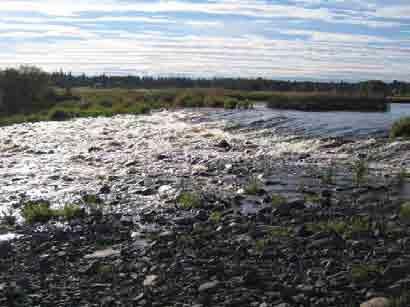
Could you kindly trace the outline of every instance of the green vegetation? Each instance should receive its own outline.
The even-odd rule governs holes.
[[[247,194],[251,195],[255,195],[259,194],[262,189],[262,184],[261,180],[255,177],[252,177],[244,189]]]
[[[323,184],[330,185],[334,184],[335,169],[336,168],[332,165],[327,168],[326,169],[323,175],[320,176],[320,178]]]
[[[185,210],[189,210],[195,208],[200,208],[201,204],[201,198],[199,194],[192,192],[183,192],[178,196],[177,201],[179,207]]]
[[[337,219],[307,224],[306,227],[309,231],[315,232],[324,232],[333,231],[337,233],[342,236],[348,237],[348,238],[363,232],[367,232],[371,230],[371,225],[368,219],[360,217],[353,217],[349,219]]]
[[[406,222],[410,222],[410,201],[401,205],[400,210],[400,214],[399,214],[401,219]]]
[[[209,218],[209,220],[213,222],[214,223],[219,223],[222,217],[222,213],[218,211],[213,211],[215,212],[212,212]]]
[[[328,93],[314,94],[316,93],[282,93],[270,96],[267,105],[268,107],[276,109],[291,109],[305,111],[369,111],[384,112],[388,110],[388,104],[386,99],[377,97],[375,98],[371,97],[351,96],[340,96]]]
[[[286,204],[287,201],[285,197],[282,196],[277,194],[273,194],[272,196],[271,194],[272,201],[271,199],[271,203],[273,207],[277,207],[283,204]]]
[[[21,214],[24,219],[29,223],[45,223],[52,219],[61,219],[67,221],[79,217],[83,215],[83,210],[79,206],[73,205],[66,205],[60,209],[52,209],[49,202],[45,201],[37,201],[25,203],[21,210]]]
[[[392,138],[404,137],[409,138],[410,136],[410,117],[405,117],[407,118],[403,118],[395,122],[390,132],[391,139]]]
[[[370,264],[368,265],[354,265],[351,269],[351,275],[353,282],[360,283],[364,283],[376,278],[380,276],[383,270],[383,268],[377,265],[374,265]]]
[[[369,167],[368,162],[364,159],[359,159],[354,162],[354,163],[352,167],[353,169],[353,180],[355,184],[359,186],[363,184],[367,181],[367,177],[369,173]]]

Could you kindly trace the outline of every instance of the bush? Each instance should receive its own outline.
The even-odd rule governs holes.
[[[80,217],[84,216],[84,210],[78,206],[74,205],[66,205],[62,208],[58,209],[52,209],[49,202],[40,200],[42,201],[30,202],[26,203],[21,210],[21,214],[24,219],[29,223],[45,223],[52,219],[61,219],[67,221]]]
[[[21,210],[21,214],[26,221],[26,222],[31,223],[36,223],[38,222],[43,223],[47,222],[54,217],[54,212],[50,207],[50,203],[49,203],[45,201],[40,201],[36,202],[29,202],[25,204]]]
[[[394,123],[392,128],[390,132],[390,135],[392,138],[403,137],[409,138],[410,136],[410,117],[406,117],[399,120]]]
[[[227,109],[234,109],[236,108],[238,104],[238,100],[233,98],[227,98],[226,100],[225,98],[224,104],[224,108]]]
[[[262,181],[255,177],[252,177],[249,182],[245,188],[245,192],[250,195],[255,195],[259,194],[262,190]]]

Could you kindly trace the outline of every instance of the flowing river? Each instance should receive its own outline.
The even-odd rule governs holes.
[[[389,113],[320,112],[314,113],[270,110],[259,104],[254,110],[184,110],[155,112],[147,116],[118,116],[111,118],[85,118],[62,122],[47,122],[15,125],[0,128],[0,212],[11,207],[18,208],[19,203],[28,199],[47,199],[56,205],[80,200],[83,195],[89,193],[98,194],[108,183],[110,190],[105,193],[106,201],[120,206],[138,208],[160,203],[161,196],[178,188],[184,179],[201,171],[210,163],[221,160],[229,166],[229,161],[238,161],[242,159],[256,159],[260,156],[282,157],[290,161],[303,162],[303,156],[309,155],[309,163],[325,163],[331,159],[348,159],[359,153],[371,154],[381,166],[409,167],[409,143],[403,142],[388,143],[384,138],[394,121],[403,116],[410,116],[410,104],[393,104]],[[214,145],[225,139],[234,150],[217,150]],[[335,145],[334,137],[353,140]],[[155,179],[155,192],[149,192],[150,182]]]

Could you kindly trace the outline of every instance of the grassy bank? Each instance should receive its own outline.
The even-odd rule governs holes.
[[[289,109],[305,111],[354,111],[377,112],[384,112],[388,110],[388,101],[383,98],[355,97],[353,96],[341,96],[323,93],[325,94],[306,93],[302,94],[298,93],[299,94],[279,94],[273,95],[268,99],[267,104],[268,107],[278,109]]]
[[[7,125],[16,123],[55,120],[64,120],[81,117],[113,116],[119,114],[148,114],[151,109],[166,108],[181,108],[206,107],[232,109],[250,109],[255,101],[267,102],[268,107],[282,109],[293,109],[307,111],[334,111],[338,110],[357,111],[386,111],[388,105],[384,99],[377,99],[335,96],[328,94],[301,93],[261,92],[253,92],[218,89],[177,89],[155,90],[105,89],[83,88],[75,88],[70,95],[61,90],[55,90],[58,94],[55,101],[46,109],[32,113],[0,114],[0,125]]]

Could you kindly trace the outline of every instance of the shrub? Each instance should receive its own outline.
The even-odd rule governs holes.
[[[55,217],[59,217],[64,220],[68,221],[82,216],[84,215],[84,210],[80,207],[76,205],[65,205],[63,208],[55,210],[54,215]]]
[[[46,201],[40,201],[36,202],[29,202],[25,204],[21,210],[21,214],[25,220],[29,223],[35,223],[40,222],[42,223],[47,222],[54,217],[54,212],[50,207],[50,203]]]
[[[390,135],[392,138],[403,137],[409,138],[410,136],[410,117],[406,117],[399,120],[394,123],[392,128],[390,132]]]
[[[234,109],[236,108],[238,104],[238,100],[233,98],[226,98],[224,102],[224,108],[227,109]]]
[[[325,232],[333,231],[337,233],[342,236],[351,237],[355,235],[363,232],[367,232],[371,230],[371,225],[368,219],[360,217],[352,217],[352,218],[344,220],[335,219],[316,223],[311,223],[306,225],[306,228],[310,231],[315,233],[324,231]]]
[[[30,202],[26,203],[21,210],[21,214],[25,220],[29,223],[45,223],[52,219],[56,219],[59,218],[63,220],[68,221],[80,217],[84,215],[84,210],[78,206],[74,205],[66,205],[62,208],[58,209],[52,209],[49,202],[40,200],[42,201]]]
[[[199,208],[201,205],[201,198],[197,193],[189,192],[184,192],[180,194],[177,199],[177,202],[182,209],[189,210],[195,208]]]

